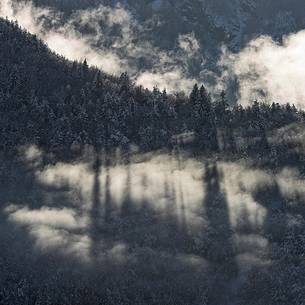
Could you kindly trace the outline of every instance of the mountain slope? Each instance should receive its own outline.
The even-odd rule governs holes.
[[[206,83],[211,89],[219,79],[224,79],[224,83],[220,87],[236,88],[235,76],[244,87],[243,79],[239,79],[238,71],[231,71],[230,55],[235,54],[238,63],[240,53],[249,42],[261,35],[269,35],[275,39],[276,43],[281,41],[284,35],[297,32],[305,27],[304,20],[305,12],[302,1],[264,1],[236,0],[232,1],[220,0],[214,1],[210,0],[148,1],[72,1],[59,1],[35,0],[37,7],[52,6],[56,12],[65,12],[59,18],[65,38],[78,38],[84,36],[85,45],[90,46],[95,50],[102,50],[101,54],[109,55],[121,59],[121,63],[116,65],[115,74],[119,68],[130,73],[131,77],[143,85],[152,88],[155,83],[172,91],[179,90],[177,83],[182,85],[184,90],[190,90],[190,83],[195,80]],[[232,83],[225,78],[219,66],[224,63],[232,74]],[[239,96],[230,95],[230,103],[235,103]],[[228,51],[223,58],[222,46],[227,46]],[[72,50],[72,57],[76,55],[78,50]],[[51,24],[52,16],[46,24]],[[78,35],[73,36],[75,28]],[[97,58],[94,52],[91,58]]]
[[[37,0],[34,2],[38,5],[54,6],[64,11],[70,11],[103,5],[111,5],[122,4],[132,11],[139,21],[149,23],[152,25],[150,36],[166,46],[166,40],[168,48],[179,34],[194,32],[204,48],[210,48],[209,44],[218,45],[222,43],[226,43],[234,49],[238,50],[250,39],[260,34],[271,35],[276,38],[280,38],[283,35],[303,28],[305,12],[304,6],[302,0],[286,1],[280,1],[270,0],[266,1],[240,0],[229,1],[225,0],[181,0],[173,2],[168,0],[142,1],[116,1],[94,0],[90,1],[72,2],[63,0],[55,2],[46,0]],[[219,32],[218,36],[214,36]]]
[[[248,305],[301,305],[305,297],[305,239],[305,179],[304,128],[305,114],[291,105],[267,104],[255,102],[249,107],[228,107],[225,92],[213,101],[204,86],[195,85],[189,97],[182,93],[170,95],[156,88],[150,91],[134,85],[126,74],[113,77],[83,62],[72,62],[50,51],[44,43],[22,29],[15,23],[0,18],[0,294],[0,305],[119,305],[225,305],[229,304]]]

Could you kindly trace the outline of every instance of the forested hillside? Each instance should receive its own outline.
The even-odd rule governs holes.
[[[305,239],[305,193],[304,112],[293,105],[268,101],[249,101],[249,106],[228,105],[225,91],[213,98],[202,84],[195,84],[190,94],[182,92],[169,94],[157,88],[150,90],[134,84],[126,72],[117,78],[83,62],[72,62],[50,51],[45,43],[19,27],[16,22],[0,19],[0,292],[0,305],[303,305],[305,298]]]
[[[167,95],[166,91],[161,92],[158,88],[150,91],[133,84],[126,73],[118,77],[107,75],[96,68],[88,66],[85,59],[83,63],[71,62],[51,52],[42,41],[20,29],[17,24],[1,19],[0,28],[1,48],[0,52],[1,80],[1,141],[2,149],[9,149],[25,144],[33,144],[48,149],[67,149],[89,145],[96,147],[123,147],[133,143],[147,151],[174,146],[176,136],[185,133],[194,133],[196,139],[193,144],[201,149],[213,151],[226,150],[245,153],[254,149],[248,146],[256,139],[265,142],[268,132],[294,122],[302,122],[304,114],[292,105],[268,104],[255,101],[250,107],[244,108],[238,104],[232,108],[227,104],[225,92],[221,93],[218,100],[212,100],[204,86],[195,85],[189,97],[181,93]],[[235,138],[245,140],[242,146],[235,142]],[[258,144],[257,150],[265,149],[266,144]]]

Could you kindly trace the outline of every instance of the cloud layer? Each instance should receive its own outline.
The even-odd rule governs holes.
[[[223,78],[223,83],[227,85],[230,79],[236,78],[239,84],[239,102],[246,105],[255,100],[264,100],[268,102],[291,103],[303,108],[305,107],[305,55],[305,31],[301,31],[284,37],[282,43],[275,42],[270,37],[262,36],[250,42],[247,47],[237,54],[233,54],[225,50],[219,65],[224,69]]]
[[[164,51],[153,45],[149,42],[138,38],[140,33],[144,31],[143,27],[132,17],[131,13],[118,4],[115,8],[102,5],[93,9],[75,11],[67,20],[63,21],[61,14],[50,9],[44,9],[34,6],[31,1],[16,3],[10,0],[3,0],[0,9],[0,16],[15,20],[24,28],[37,35],[46,42],[51,49],[71,60],[86,60],[91,64],[99,67],[108,73],[117,74],[127,71],[137,83],[151,89],[158,85],[161,89],[166,88],[170,91],[189,90],[196,80],[187,76],[187,62],[189,55],[199,52],[199,45],[194,34],[180,36],[177,42],[177,47],[180,52]]]

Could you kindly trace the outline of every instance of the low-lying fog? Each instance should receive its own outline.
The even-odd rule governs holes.
[[[75,271],[93,289],[92,281],[103,274],[107,277],[111,286],[122,292],[122,280],[133,296],[133,289],[146,291],[145,285],[160,298],[159,292],[165,289],[161,299],[169,302],[171,293],[175,296],[181,290],[194,289],[193,295],[209,298],[211,304],[215,300],[222,302],[238,293],[252,268],[265,268],[273,263],[274,245],[280,244],[289,232],[305,225],[299,209],[304,209],[305,182],[295,170],[284,168],[276,174],[264,169],[254,169],[244,160],[231,162],[204,158],[192,158],[177,150],[170,153],[148,154],[144,155],[132,154],[123,158],[119,152],[109,157],[102,153],[88,154],[77,161],[45,164],[43,155],[35,146],[24,150],[23,160],[12,165],[16,177],[6,182],[2,204],[0,243],[4,246],[8,265],[13,264],[20,273],[36,272],[34,268],[39,268],[43,281],[54,281],[54,274],[60,272],[67,281]],[[215,278],[224,291],[222,296],[213,290],[215,283],[210,278]],[[183,295],[179,300],[187,302]]]

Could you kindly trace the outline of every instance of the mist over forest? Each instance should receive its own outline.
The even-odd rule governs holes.
[[[305,305],[305,89],[305,42],[304,5],[299,1],[204,0],[154,1],[97,1],[0,0],[0,305],[262,305]]]

